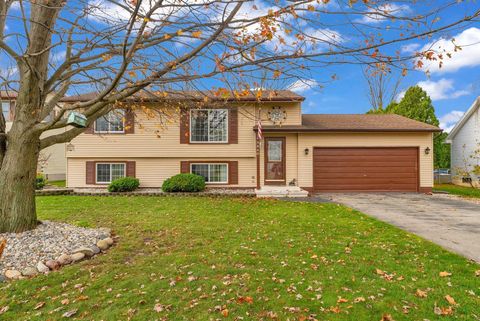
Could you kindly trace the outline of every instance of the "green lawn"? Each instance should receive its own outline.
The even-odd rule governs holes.
[[[0,285],[0,308],[8,306],[8,311],[0,315],[0,320],[58,320],[67,311],[77,311],[71,319],[96,320],[342,320],[380,320],[384,314],[390,314],[393,320],[474,320],[480,317],[480,278],[474,275],[480,266],[424,240],[347,208],[337,205],[234,198],[172,197],[98,197],[53,196],[37,198],[40,218],[64,221],[83,226],[111,227],[118,236],[118,243],[105,254],[46,276]],[[448,309],[447,295],[451,296],[458,304]],[[439,272],[449,272],[452,276],[440,277]],[[452,314],[439,316],[433,312],[437,311]]]
[[[458,195],[460,196],[474,198],[480,198],[480,189],[476,189],[469,187],[460,186],[451,184],[441,184],[439,185],[435,185],[434,189],[432,190],[437,191],[442,191],[447,192],[450,194]]]
[[[64,180],[60,180],[62,181],[48,181],[49,186],[50,185],[53,185],[59,187],[65,187],[66,185],[66,181]]]

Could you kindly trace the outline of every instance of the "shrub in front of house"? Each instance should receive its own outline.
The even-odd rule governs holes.
[[[111,182],[108,187],[108,191],[111,192],[130,192],[136,190],[139,186],[140,184],[139,179],[131,177],[125,177],[117,179],[116,179]]]
[[[37,190],[41,190],[46,185],[47,181],[46,177],[42,174],[40,173],[36,175],[35,189]]]
[[[178,174],[164,181],[161,189],[165,192],[200,192],[205,190],[205,181],[204,177],[194,174]]]

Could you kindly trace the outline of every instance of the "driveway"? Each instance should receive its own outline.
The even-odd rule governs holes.
[[[330,194],[316,194],[311,201],[331,201],[345,205],[418,235],[454,252],[458,253],[470,259],[480,262],[480,202],[464,200],[446,195],[435,194],[431,195],[403,193],[388,193],[383,194],[369,193],[334,193]]]

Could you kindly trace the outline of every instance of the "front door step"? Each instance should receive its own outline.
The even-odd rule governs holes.
[[[259,189],[256,189],[255,192],[257,197],[264,197],[262,198],[271,197],[308,197],[308,192],[296,186],[264,186]]]

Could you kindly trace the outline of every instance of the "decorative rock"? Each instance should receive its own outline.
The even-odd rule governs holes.
[[[106,241],[109,246],[113,245],[114,242],[112,238],[108,237],[109,238],[105,238],[104,241]]]
[[[37,264],[37,268],[38,272],[43,273],[48,273],[50,271],[49,267],[46,266],[43,262],[39,261]]]
[[[67,254],[62,254],[57,258],[57,262],[61,265],[66,265],[71,263],[72,261],[71,256]]]
[[[93,250],[93,249],[86,247],[81,247],[72,251],[72,254],[81,253],[88,257],[90,257],[94,255],[95,254]]]
[[[109,243],[108,245],[107,241],[103,240],[99,240],[97,243],[97,247],[101,250],[107,250],[109,247]]]
[[[79,253],[75,253],[71,255],[71,258],[72,262],[77,262],[85,258],[85,254],[81,252],[77,252]]]
[[[11,279],[17,279],[21,277],[21,273],[19,271],[15,270],[6,270],[5,275],[6,278]]]
[[[29,267],[25,268],[22,272],[22,275],[27,277],[31,277],[37,275],[38,273],[37,269],[36,269],[33,267]]]
[[[95,255],[100,253],[101,250],[96,246],[95,245],[91,247]]]
[[[60,267],[61,266],[60,263],[55,260],[49,260],[44,264],[51,270],[58,270]]]

